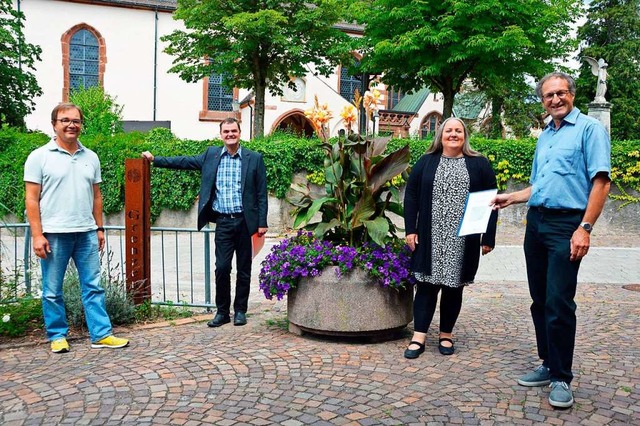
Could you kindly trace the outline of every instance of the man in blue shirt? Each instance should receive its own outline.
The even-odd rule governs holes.
[[[187,170],[200,170],[202,174],[198,206],[198,230],[208,222],[216,222],[215,241],[216,316],[206,324],[210,327],[218,327],[230,322],[231,288],[230,279],[233,255],[236,254],[237,277],[234,304],[234,325],[241,326],[247,323],[246,315],[250,290],[252,259],[252,234],[263,236],[267,231],[267,195],[266,168],[261,154],[245,148],[240,148],[240,126],[235,118],[227,118],[220,123],[220,135],[225,147],[210,147],[203,153],[197,156],[155,157],[148,151],[142,153],[143,157],[148,159],[157,167]]]
[[[604,206],[610,187],[610,141],[606,129],[596,120],[583,114],[573,106],[575,95],[575,81],[565,73],[555,72],[542,77],[536,88],[536,92],[552,119],[539,137],[532,166],[531,186],[516,192],[497,195],[493,201],[495,208],[503,208],[515,203],[528,202],[527,224],[524,245],[530,294],[532,298],[531,312],[536,334],[538,353],[543,365],[516,380],[521,386],[552,386],[548,401],[553,407],[570,408],[574,401],[570,385],[572,378],[572,365],[576,331],[575,298],[578,271],[581,259],[587,254],[590,246],[590,233]]]

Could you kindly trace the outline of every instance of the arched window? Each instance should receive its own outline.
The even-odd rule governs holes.
[[[70,60],[69,69],[71,90],[82,88],[87,88],[99,85],[99,47],[97,38],[92,33],[85,29],[76,32],[72,37],[70,43]]]
[[[434,134],[442,120],[442,115],[436,112],[431,112],[423,119],[420,128],[420,138],[424,139]]]
[[[207,99],[207,109],[210,111],[232,111],[233,90],[223,85],[223,75],[212,73],[208,80]]]
[[[405,95],[405,93],[392,87],[390,87],[389,86],[387,95],[388,99],[388,105],[387,109],[392,109],[396,107],[396,106]]]
[[[106,62],[106,48],[104,39],[97,30],[86,24],[80,24],[73,27],[63,34],[61,41],[62,45],[64,76],[63,99],[67,102],[70,91],[81,88],[87,88],[95,86],[102,86],[104,81],[104,74]]]
[[[362,80],[362,75],[356,74],[349,74],[350,67],[346,66],[341,66],[340,75],[340,94],[342,97],[350,102],[353,101],[354,97],[355,89],[359,89],[358,90],[362,96],[365,91],[364,86]],[[352,69],[358,69],[360,62],[356,60],[351,68]]]

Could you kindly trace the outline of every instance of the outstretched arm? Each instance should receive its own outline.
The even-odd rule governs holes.
[[[528,201],[531,195],[531,186],[530,186],[522,190],[511,193],[498,194],[492,199],[491,204],[495,210],[501,209],[513,204],[524,203]]]

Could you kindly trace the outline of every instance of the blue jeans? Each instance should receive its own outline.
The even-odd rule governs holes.
[[[553,214],[542,213],[531,207],[527,215],[527,223],[524,246],[530,295],[532,299],[531,312],[536,334],[538,354],[543,361],[543,365],[550,369],[551,381],[562,381],[569,383],[573,380],[572,367],[576,330],[576,304],[574,300],[577,286],[577,278],[580,261],[570,261],[570,241],[573,233],[581,222],[582,212]]]
[[[97,236],[95,231],[70,233],[45,233],[51,250],[46,259],[41,259],[42,279],[42,305],[47,337],[50,341],[66,337],[68,333],[68,326],[63,296],[63,281],[70,259],[73,259],[77,269],[82,293],[82,301],[84,308],[86,321],[92,343],[96,342],[112,334],[112,326],[106,310],[104,289],[100,286],[100,261]]]

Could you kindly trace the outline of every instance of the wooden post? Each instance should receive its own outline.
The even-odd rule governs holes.
[[[150,165],[149,161],[143,158],[125,160],[125,201],[126,277],[127,292],[132,296],[135,304],[139,305],[146,301],[151,301],[150,260]]]

